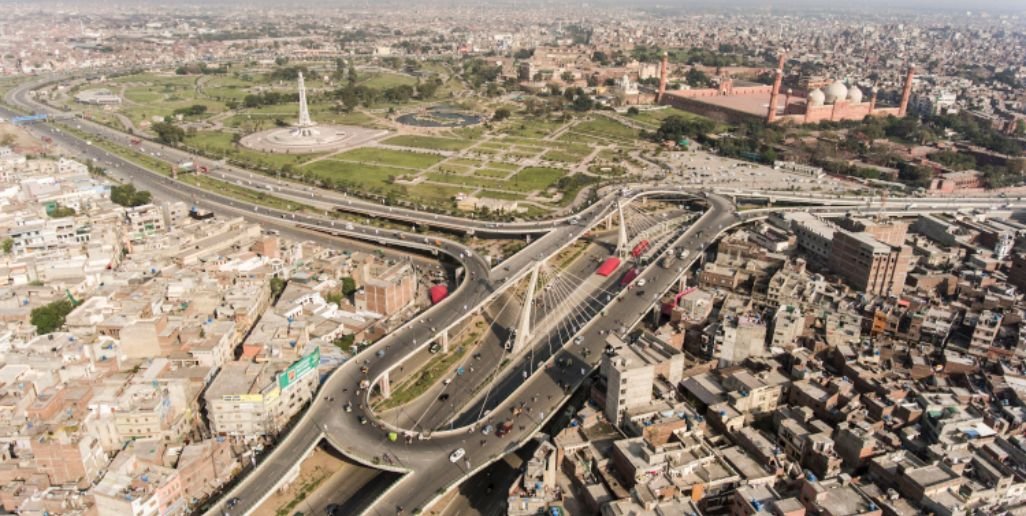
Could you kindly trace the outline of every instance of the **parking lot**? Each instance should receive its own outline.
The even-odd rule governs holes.
[[[699,185],[711,187],[731,187],[748,189],[834,193],[858,189],[860,185],[843,181],[827,176],[818,177],[782,170],[777,170],[769,166],[718,156],[702,152],[673,153],[662,160],[674,170],[670,174],[679,178],[684,185]]]

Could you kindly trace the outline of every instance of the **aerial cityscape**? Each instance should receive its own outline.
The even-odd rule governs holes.
[[[828,4],[821,2],[478,2],[430,0],[271,2],[0,0],[0,505],[4,514],[110,516],[192,515],[907,516],[1026,515],[1026,4],[1004,0]]]

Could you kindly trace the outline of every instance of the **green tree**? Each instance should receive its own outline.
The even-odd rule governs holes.
[[[497,108],[493,115],[492,120],[498,122],[507,119],[511,114],[509,109],[505,108]]]
[[[333,343],[343,351],[351,351],[355,353],[357,350],[353,349],[355,341],[355,334],[348,334],[340,337],[334,340]]]
[[[668,140],[676,142],[685,137],[699,139],[703,138],[714,129],[715,125],[712,121],[702,118],[686,118],[674,115],[664,119],[654,136],[657,141],[664,141]]]
[[[344,296],[348,297],[355,293],[357,289],[356,283],[354,278],[347,276],[342,278],[341,279],[341,291]]]
[[[198,116],[206,113],[208,109],[206,105],[200,104],[195,104],[190,106],[182,108],[176,109],[173,114],[180,114],[184,116]]]
[[[72,216],[76,215],[76,211],[72,208],[56,204],[53,210],[48,211],[48,216],[55,219],[60,218],[72,217]]]
[[[685,79],[688,85],[696,88],[703,87],[707,87],[711,85],[711,81],[707,74],[702,71],[692,67],[685,75]]]
[[[588,95],[583,93],[578,95],[573,102],[573,106],[574,110],[582,112],[590,110],[594,107],[594,102],[592,98]]]
[[[899,167],[899,179],[905,182],[918,186],[924,187],[929,185],[934,173],[930,168],[906,163],[902,163]]]
[[[134,207],[147,204],[151,201],[151,195],[149,191],[142,190],[138,190],[131,184],[126,184],[111,187],[111,194],[110,198],[112,202],[121,206],[128,207]]]
[[[13,250],[14,240],[9,237],[3,240],[2,245],[2,250],[5,255],[10,255]]]
[[[158,141],[167,145],[174,146],[180,143],[185,138],[185,132],[182,128],[166,122],[156,122],[150,128],[156,133]]]
[[[67,299],[61,299],[36,308],[31,311],[30,318],[31,324],[36,327],[37,334],[44,335],[56,331],[63,326],[66,317],[74,308],[73,304]]]
[[[277,299],[281,294],[284,290],[286,285],[286,281],[279,277],[275,276],[269,280],[272,301]]]

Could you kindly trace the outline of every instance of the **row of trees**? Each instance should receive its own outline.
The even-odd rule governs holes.
[[[248,94],[243,98],[242,107],[247,108],[255,108],[264,106],[298,102],[298,93],[286,93],[274,91],[267,91],[256,94]]]
[[[383,89],[373,88],[364,85],[348,84],[334,91],[332,95],[350,109],[358,105],[368,106],[381,101],[396,103],[406,102],[414,98],[426,100],[434,97],[442,84],[441,79],[436,77],[420,82],[415,85],[402,84]]]
[[[177,75],[212,74],[222,74],[226,72],[228,66],[222,67],[211,67],[203,62],[196,62],[198,63],[193,63],[182,65],[176,68],[175,72]]]
[[[193,105],[181,108],[175,109],[172,113],[176,115],[191,116],[198,116],[202,115],[206,113],[208,109],[206,105],[200,104],[193,104]]]
[[[663,120],[659,128],[654,134],[644,134],[644,136],[659,142],[666,141],[670,141],[677,142],[686,137],[695,140],[704,141],[709,133],[715,128],[715,124],[710,120],[703,118],[691,117],[671,116]]]

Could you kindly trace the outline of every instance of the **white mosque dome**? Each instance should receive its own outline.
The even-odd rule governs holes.
[[[839,79],[828,86],[824,92],[825,96],[825,102],[830,105],[838,100],[847,99],[848,89]]]
[[[847,99],[850,103],[854,104],[858,104],[862,102],[863,98],[863,93],[857,86],[853,85],[848,89]]]
[[[807,99],[810,106],[822,106],[825,102],[825,95],[822,90],[817,88],[810,92]]]

